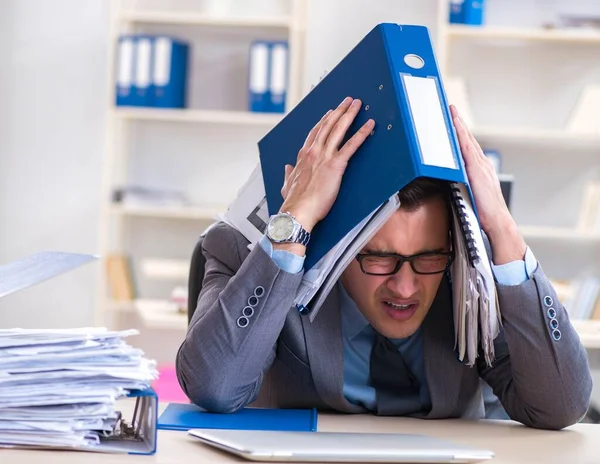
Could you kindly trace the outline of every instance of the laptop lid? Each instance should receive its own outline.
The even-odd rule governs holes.
[[[365,433],[303,432],[220,430],[192,429],[187,432],[207,444],[254,461],[325,462],[351,462],[426,463],[473,463],[491,459],[495,456],[492,451],[470,447],[426,435]]]

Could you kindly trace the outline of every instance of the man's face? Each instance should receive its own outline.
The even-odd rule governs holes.
[[[386,276],[368,275],[362,272],[359,262],[355,258],[342,274],[341,279],[345,289],[368,321],[380,333],[389,338],[405,338],[411,335],[419,328],[426,316],[433,302],[444,274],[422,275],[415,273],[407,261],[395,275]],[[361,253],[383,252],[400,254],[407,256],[429,251],[450,251],[449,220],[445,204],[442,199],[435,198],[427,202],[412,212],[406,212],[400,208],[365,246]],[[407,309],[397,309],[400,306]]]

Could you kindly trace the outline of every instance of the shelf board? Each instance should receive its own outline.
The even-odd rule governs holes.
[[[259,126],[266,126],[271,127],[278,123],[284,116],[280,113],[256,113],[245,111],[209,110],[176,109],[137,108],[131,107],[120,107],[114,109],[116,116],[123,119],[171,122],[204,123]]]
[[[145,328],[152,329],[162,329],[187,330],[187,314],[178,311],[178,306],[174,303],[166,300],[138,299],[132,302],[136,312],[142,321]]]
[[[493,39],[547,42],[586,43],[595,43],[600,44],[600,32],[595,30],[571,28],[572,29],[551,29],[512,27],[494,26],[479,26],[449,25],[447,34],[451,38]]]
[[[127,22],[145,24],[168,24],[198,26],[206,26],[236,28],[289,28],[292,24],[292,18],[288,16],[271,17],[231,16],[217,16],[198,13],[188,12],[150,11],[125,11],[120,13],[119,20]]]
[[[110,209],[111,213],[116,215],[140,217],[155,218],[164,218],[196,220],[216,220],[218,215],[226,210],[225,206],[221,208],[216,206],[198,207],[135,207],[129,206],[113,205]]]
[[[570,132],[560,129],[553,130],[553,129],[501,126],[479,126],[473,125],[472,130],[473,134],[480,140],[491,139],[506,140],[529,143],[545,143],[574,145],[578,144],[587,145],[600,145],[600,133],[580,133]]]
[[[140,265],[141,271],[145,277],[150,279],[165,280],[187,281],[189,276],[190,264],[190,260],[163,259],[154,258],[146,258],[141,260]]]
[[[574,319],[570,321],[577,332],[584,347],[590,349],[600,349],[600,321],[596,320],[580,320]]]
[[[526,237],[534,238],[553,239],[580,241],[600,241],[600,233],[582,232],[573,228],[568,228],[544,226],[521,226],[520,229],[521,233]]]

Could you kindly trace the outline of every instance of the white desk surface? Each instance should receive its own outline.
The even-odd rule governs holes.
[[[495,452],[496,457],[488,462],[492,464],[522,463],[567,464],[600,464],[600,425],[578,424],[562,431],[544,431],[527,428],[514,422],[496,421],[428,420],[401,418],[376,417],[367,415],[342,415],[321,413],[318,417],[318,431],[329,431],[407,433],[427,434],[469,445],[489,449]],[[158,452],[152,456],[142,456],[58,451],[0,450],[0,463],[5,464],[53,464],[98,463],[103,464],[126,463],[186,463],[205,463],[250,462],[204,445],[184,432],[170,431],[158,431]]]

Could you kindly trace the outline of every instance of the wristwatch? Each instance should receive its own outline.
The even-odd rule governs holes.
[[[305,246],[307,245],[310,239],[310,233],[304,229],[294,216],[287,212],[281,212],[271,216],[267,225],[266,232],[267,237],[272,241],[276,243],[299,243]]]

